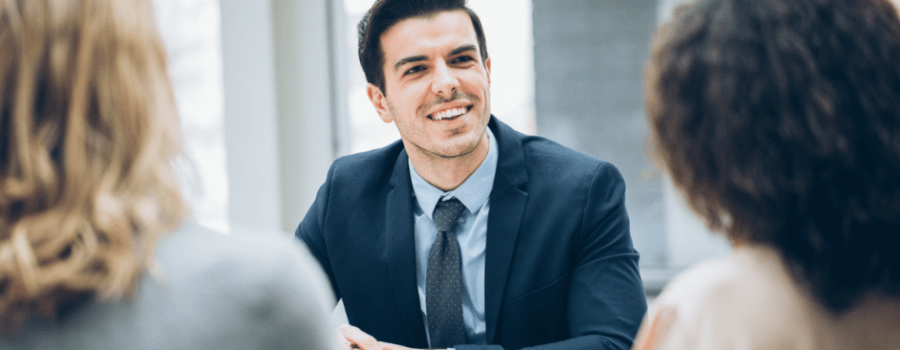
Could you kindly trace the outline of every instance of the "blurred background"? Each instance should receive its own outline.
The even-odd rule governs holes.
[[[395,126],[380,121],[365,94],[365,80],[356,55],[356,24],[374,0],[154,0],[161,33],[171,55],[169,67],[181,116],[189,160],[181,165],[194,216],[203,224],[226,232],[236,227],[293,232],[313,201],[332,161],[341,156],[383,146],[400,138]],[[643,71],[655,27],[667,18],[680,0],[469,0],[469,5],[482,18],[492,63],[492,113],[522,133],[539,135],[610,162],[621,170],[627,185],[626,200],[635,247],[641,254],[641,272],[651,298],[679,270],[697,261],[725,254],[729,248],[722,238],[710,234],[686,207],[682,198],[651,160],[643,108]]]

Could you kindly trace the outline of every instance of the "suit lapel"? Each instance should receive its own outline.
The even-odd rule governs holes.
[[[511,262],[528,197],[528,193],[523,190],[528,181],[521,135],[492,116],[489,125],[497,141],[499,156],[493,188],[490,196],[491,206],[488,221],[485,264],[485,302],[487,343],[493,343]],[[408,156],[405,150],[399,155],[389,182],[390,189],[386,199],[386,257],[392,286],[410,345],[415,348],[424,348],[428,346],[416,288],[415,245],[412,187],[409,173]]]
[[[411,346],[415,348],[427,348],[427,341],[418,296],[416,284],[415,245],[412,190],[408,164],[408,155],[404,149],[399,155],[394,167],[389,183],[392,188],[388,193],[386,199],[386,229],[385,236],[386,256],[391,282],[402,319]]]
[[[529,194],[523,190],[528,180],[521,137],[518,133],[492,116],[489,125],[497,141],[499,152],[498,163],[493,187],[490,197],[490,210],[488,220],[485,265],[485,293],[486,333],[488,345],[493,343],[512,258]]]

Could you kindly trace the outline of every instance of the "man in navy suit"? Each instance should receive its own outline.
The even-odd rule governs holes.
[[[325,269],[337,298],[342,298],[350,325],[340,327],[346,345],[367,349],[443,348],[468,349],[512,349],[535,346],[545,349],[628,349],[647,308],[638,269],[638,253],[633,249],[624,202],[625,185],[617,169],[610,164],[539,137],[521,135],[490,114],[490,62],[479,18],[460,0],[378,0],[360,24],[359,57],[369,83],[368,95],[382,120],[396,123],[402,140],[380,149],[340,158],[334,162],[316,200],[296,231]]]

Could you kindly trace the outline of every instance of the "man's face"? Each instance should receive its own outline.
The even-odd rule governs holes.
[[[431,18],[412,18],[399,22],[383,33],[381,43],[385,59],[385,95],[375,85],[369,84],[368,95],[382,119],[386,122],[395,121],[408,152],[419,152],[429,157],[450,158],[464,156],[473,152],[482,142],[490,114],[489,92],[490,82],[490,59],[482,63],[476,34],[470,18],[465,11],[440,12]]]

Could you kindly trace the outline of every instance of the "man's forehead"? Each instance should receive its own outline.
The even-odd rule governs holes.
[[[438,48],[444,49],[447,53],[464,45],[477,44],[477,36],[471,19],[465,10],[453,10],[438,12],[423,16],[410,17],[396,23],[383,32],[380,38],[382,51],[389,66],[394,64],[390,60],[398,60],[404,56],[416,54],[418,50]]]

